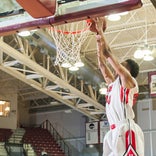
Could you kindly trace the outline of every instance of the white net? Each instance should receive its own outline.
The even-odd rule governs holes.
[[[76,22],[60,25],[54,26],[49,29],[48,28],[48,33],[52,36],[55,42],[57,54],[56,55],[55,65],[61,65],[64,63],[71,64],[72,66],[79,62],[81,62],[80,53],[81,50],[81,46],[87,38],[90,31],[89,30],[90,24],[88,24],[85,20],[83,21]]]

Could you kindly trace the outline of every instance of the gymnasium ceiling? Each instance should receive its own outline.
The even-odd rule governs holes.
[[[54,42],[52,38],[45,29],[41,28],[34,32],[31,36],[23,38],[17,35],[17,33],[2,33],[5,24],[11,25],[12,19],[16,17],[19,21],[31,18],[29,14],[25,13],[20,16],[18,15],[9,16],[2,14],[13,10],[22,9],[14,0],[6,0],[1,2],[0,9],[1,13],[0,20],[0,32],[1,36],[0,45],[1,49],[0,62],[1,62],[0,69],[1,70],[0,79],[1,86],[6,85],[6,83],[12,81],[17,86],[19,98],[25,101],[30,101],[30,113],[46,111],[57,111],[74,109],[84,114],[90,118],[99,119],[104,115],[104,96],[99,94],[99,88],[103,80],[97,64],[95,34],[90,32],[89,36],[83,45],[82,45],[80,54],[81,58],[85,65],[82,69],[77,72],[72,72],[59,66],[55,66],[54,63],[56,52],[54,46]],[[154,47],[153,53],[154,60],[150,61],[145,61],[142,59],[136,59],[140,66],[140,73],[137,79],[141,90],[140,95],[141,98],[146,98],[149,92],[148,85],[148,72],[152,71],[156,71],[156,10],[150,0],[142,0],[143,4],[141,8],[131,11],[126,15],[122,16],[120,21],[112,22],[107,19],[107,29],[105,33],[106,39],[110,46],[113,52],[120,61],[122,61],[128,58],[134,58],[134,53],[137,48],[145,45],[146,41],[149,46]]]

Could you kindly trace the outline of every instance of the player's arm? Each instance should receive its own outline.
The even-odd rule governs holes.
[[[108,85],[112,82],[114,81],[114,77],[112,73],[112,72],[107,65],[106,61],[107,62],[106,58],[103,53],[103,51],[105,48],[105,42],[103,42],[103,40],[100,35],[95,36],[97,37],[97,48],[98,64],[100,69],[103,76],[105,80]]]
[[[119,63],[117,59],[113,56],[110,49],[105,40],[104,34],[102,29],[103,27],[103,21],[105,22],[103,18],[97,18],[95,19],[96,25],[96,27],[98,31],[99,41],[101,45],[99,46],[100,48],[100,54],[101,56],[103,52],[103,57],[105,57],[112,67],[120,77],[121,81],[123,87],[128,88],[132,88],[136,85],[135,84],[131,75],[127,69],[123,65]],[[113,81],[113,78],[112,79]]]
[[[120,77],[122,86],[126,88],[133,88],[135,87],[135,83],[133,79],[133,78],[130,73],[126,67],[126,64],[124,66],[120,63],[118,61],[110,52],[109,54],[105,54],[107,55],[107,59],[108,61],[116,72]],[[104,53],[109,53],[105,51]],[[123,62],[125,63],[127,62]]]

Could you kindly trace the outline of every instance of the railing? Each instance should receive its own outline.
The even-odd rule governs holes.
[[[53,126],[47,119],[46,122],[45,120],[42,124],[41,122],[41,126],[40,124],[41,128],[46,129],[52,134],[54,138],[57,142],[58,144],[67,156],[72,156],[72,155],[71,151],[69,147],[65,142],[63,138],[61,137],[57,131]]]
[[[66,129],[57,123],[52,123],[54,128],[55,128],[64,139],[67,143],[67,140],[71,146],[75,148],[80,152],[84,149],[85,146],[86,148],[86,144],[85,135],[83,138],[83,136],[81,137],[75,136],[70,132]],[[87,151],[87,149],[85,152],[86,152],[89,156],[90,152]]]

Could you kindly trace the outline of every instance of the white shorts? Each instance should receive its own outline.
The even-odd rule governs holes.
[[[113,126],[114,129],[110,129],[110,131],[105,135],[103,143],[103,156],[144,156],[144,136],[142,131],[140,127],[132,120],[125,120],[115,125],[115,127]],[[130,154],[133,153],[135,154]]]

